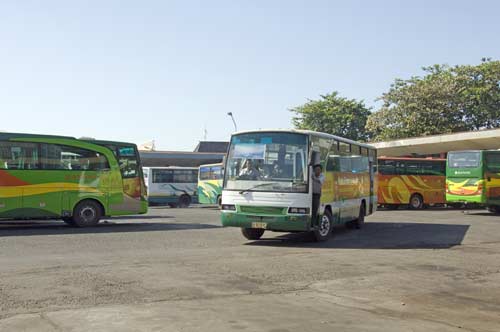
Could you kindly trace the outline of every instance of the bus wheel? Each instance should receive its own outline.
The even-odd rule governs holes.
[[[217,204],[219,208],[220,209],[222,205],[222,198],[223,197],[219,196],[217,198]]]
[[[493,213],[500,214],[500,206],[489,206],[488,209],[488,211]]]
[[[413,194],[410,199],[409,205],[410,209],[414,209],[414,210],[418,209],[422,209],[424,205],[423,199],[421,195],[419,194]]]
[[[258,240],[261,238],[265,231],[264,229],[248,228],[242,228],[241,231],[244,237],[249,240]]]
[[[318,228],[313,231],[314,239],[318,242],[326,241],[330,236],[333,228],[333,218],[331,213],[329,210],[325,210],[324,214],[320,217]]]
[[[355,221],[355,227],[356,229],[360,229],[364,226],[365,220],[366,211],[365,204],[363,203],[361,203],[358,217]]]
[[[186,208],[190,205],[191,201],[191,198],[187,195],[183,195],[179,197],[178,207],[181,208]]]
[[[80,227],[84,227],[95,226],[99,221],[103,213],[100,205],[96,202],[92,200],[84,200],[77,204],[74,210],[73,215],[73,222],[75,226]]]

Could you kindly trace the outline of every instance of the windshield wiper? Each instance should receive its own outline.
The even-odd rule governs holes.
[[[266,182],[268,183],[263,183],[259,184],[247,189],[243,190],[238,193],[243,194],[245,193],[253,190],[254,189],[264,186],[276,184],[279,184],[279,182]]]

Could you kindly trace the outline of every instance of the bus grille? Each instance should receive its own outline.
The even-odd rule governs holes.
[[[273,207],[253,206],[240,206],[240,211],[243,213],[255,214],[276,215],[281,215],[286,213],[286,208],[280,207]]]

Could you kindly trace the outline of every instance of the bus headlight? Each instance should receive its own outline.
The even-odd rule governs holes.
[[[236,211],[236,209],[235,205],[229,204],[223,204],[221,208],[222,210],[231,211]]]
[[[291,214],[309,214],[309,208],[301,208],[291,207],[288,209],[288,213]]]

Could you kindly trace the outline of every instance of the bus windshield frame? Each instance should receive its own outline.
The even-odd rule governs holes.
[[[252,132],[233,135],[231,141],[225,167],[223,189],[233,191],[239,191],[301,193],[309,193],[309,169],[308,165],[309,147],[309,139],[308,134],[284,132]]]

